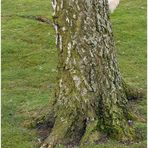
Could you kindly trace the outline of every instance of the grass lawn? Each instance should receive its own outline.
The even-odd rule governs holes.
[[[44,0],[40,1],[36,0],[2,0],[2,95],[2,148],[35,148],[39,147],[38,142],[38,137],[36,134],[35,130],[29,129],[25,127],[25,121],[31,117],[31,113],[49,103],[53,96],[53,90],[56,79],[57,54],[55,44],[55,33],[52,25],[49,25],[30,18],[27,16],[43,16],[51,20],[52,10],[49,0]],[[138,88],[142,88],[146,91],[146,4],[146,0],[122,0],[117,10],[111,16],[111,20],[113,24],[113,29],[116,42],[119,65],[126,82],[132,86]],[[142,135],[142,139],[139,143],[135,143],[130,145],[125,145],[111,140],[107,143],[99,145],[88,145],[87,148],[122,148],[126,147],[133,148],[146,148],[146,98],[133,104],[141,119],[135,124],[140,130]],[[25,16],[27,17],[20,17]]]

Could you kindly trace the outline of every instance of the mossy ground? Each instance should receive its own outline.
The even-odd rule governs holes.
[[[48,25],[34,20],[18,17],[18,15],[34,16],[39,15],[51,19],[52,12],[51,8],[50,1],[46,0],[39,1],[35,0],[2,0],[2,148],[31,148],[38,147],[39,141],[38,137],[36,134],[35,130],[27,129],[25,125],[29,118],[35,113],[38,108],[42,108],[44,105],[48,104],[53,97],[53,90],[56,79],[57,54],[55,44],[55,33],[52,25]],[[126,82],[131,86],[144,89],[146,92],[146,1],[142,0],[129,0],[131,1],[122,0],[116,12],[111,16],[114,34],[116,41],[119,65]],[[125,147],[136,148],[146,147],[146,97],[141,101],[133,102],[134,111],[140,119],[135,125],[140,129],[139,132],[142,136],[140,143],[134,143],[129,145],[125,145],[113,140],[109,140],[108,142],[97,145],[88,145],[84,148],[95,148],[99,147],[114,148],[121,148]]]

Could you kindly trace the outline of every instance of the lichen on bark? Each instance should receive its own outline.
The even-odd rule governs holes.
[[[54,14],[53,18],[56,32],[57,45],[59,61],[58,62],[58,84],[55,101],[54,110],[55,123],[51,132],[47,139],[43,143],[42,147],[53,147],[59,144],[67,144],[71,143],[72,145],[79,144],[92,143],[99,140],[101,137],[102,133],[106,133],[110,137],[120,140],[133,140],[135,136],[135,132],[133,127],[128,125],[128,121],[130,118],[127,107],[127,96],[122,78],[117,64],[115,47],[111,25],[109,18],[109,14],[107,0],[52,0],[53,10],[54,8]]]

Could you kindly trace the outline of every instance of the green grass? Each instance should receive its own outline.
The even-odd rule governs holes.
[[[2,148],[33,148],[38,147],[38,143],[37,136],[34,130],[28,129],[23,126],[25,121],[30,117],[31,112],[49,103],[53,96],[53,92],[52,88],[54,87],[56,79],[56,73],[55,71],[57,63],[57,54],[55,44],[55,33],[52,25],[49,25],[32,20],[19,17],[20,15],[31,16],[41,15],[51,19],[52,12],[50,2],[49,0],[44,0],[40,1],[34,0],[2,0]],[[146,0],[129,0],[131,1],[122,0],[120,5],[111,18],[113,25],[113,29],[116,42],[119,65],[122,73],[127,83],[138,88],[143,88],[146,92]],[[146,147],[146,122],[140,122],[136,124],[141,130],[144,135],[143,142],[136,144],[136,143],[129,146],[126,146],[115,141],[109,141],[108,143],[97,146],[93,145],[89,145],[88,147],[101,148],[101,147],[108,148],[120,148],[124,147],[137,148]],[[146,118],[146,98],[136,104],[134,104],[142,118]]]

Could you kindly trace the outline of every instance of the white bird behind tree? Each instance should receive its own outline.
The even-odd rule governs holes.
[[[108,0],[109,8],[110,12],[113,13],[113,12],[119,4],[119,1],[121,0]]]

